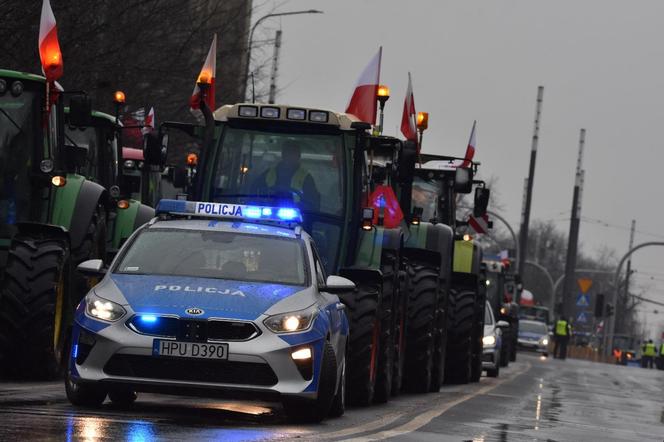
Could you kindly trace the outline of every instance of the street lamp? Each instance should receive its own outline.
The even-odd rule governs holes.
[[[254,31],[261,22],[269,18],[281,16],[285,16],[307,14],[321,14],[324,12],[320,10],[310,9],[311,10],[291,11],[290,12],[274,13],[268,14],[258,19],[254,24],[251,29],[248,42],[245,68],[244,83],[244,88],[243,97],[247,98],[246,97],[247,87],[249,75],[249,71]]]

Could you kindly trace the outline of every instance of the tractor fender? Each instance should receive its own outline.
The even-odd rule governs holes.
[[[112,250],[117,251],[136,229],[153,218],[155,213],[153,208],[143,204],[139,201],[133,199],[129,201],[129,207],[122,209],[118,209],[112,238]]]
[[[54,238],[62,241],[69,245],[70,240],[68,231],[63,226],[50,224],[45,224],[26,222],[20,222],[16,224],[17,236],[23,236],[33,238]]]
[[[383,275],[381,271],[372,269],[365,268],[351,267],[346,267],[340,269],[338,273],[341,276],[351,280],[352,281],[357,284],[361,282],[362,283],[375,284],[382,287],[383,281]]]
[[[75,250],[80,246],[84,239],[89,225],[96,210],[99,204],[107,205],[107,193],[104,187],[98,184],[88,180],[84,180],[81,185],[75,204],[69,229],[72,249]]]
[[[358,246],[355,258],[352,267],[376,270],[380,270],[382,256],[383,244],[383,239],[387,230],[380,226],[375,226],[368,230],[360,230],[358,241]]]
[[[451,227],[442,223],[435,224],[424,222],[419,224],[410,226],[410,234],[404,246],[403,254],[408,259],[424,260],[440,268],[440,278],[448,280],[452,266],[452,260],[454,245],[454,235]]]

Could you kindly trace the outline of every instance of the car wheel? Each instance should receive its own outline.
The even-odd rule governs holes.
[[[295,422],[310,423],[317,423],[322,421],[329,413],[335,396],[336,372],[337,368],[335,355],[332,347],[329,343],[325,343],[318,387],[318,395],[317,399],[311,400],[294,397],[284,397],[283,402],[284,408],[289,419]]]
[[[345,356],[344,358],[342,368],[341,377],[340,375],[339,383],[329,414],[330,417],[338,417],[342,416],[345,412],[345,397],[346,393],[345,386],[346,381]]]
[[[488,377],[492,377],[494,378],[499,376],[500,366],[501,365],[497,364],[496,365],[494,369],[488,369],[487,371],[487,375]]]
[[[136,400],[138,396],[136,392],[129,388],[119,387],[117,388],[113,388],[108,392],[108,396],[111,401],[116,405],[123,406],[129,406],[133,404]]]
[[[70,372],[68,369],[65,376],[65,384],[66,396],[73,405],[89,407],[98,407],[103,403],[106,397],[107,393],[105,389],[98,385],[93,383],[77,383],[71,379]]]

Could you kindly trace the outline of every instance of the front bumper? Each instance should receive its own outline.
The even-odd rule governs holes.
[[[68,364],[72,381],[79,383],[102,383],[110,386],[130,385],[134,390],[160,393],[250,398],[277,398],[284,395],[313,399],[317,397],[317,388],[327,328],[318,318],[309,331],[285,335],[278,335],[268,330],[262,323],[262,317],[253,322],[262,332],[251,340],[238,342],[228,341],[228,360],[218,360],[187,358],[173,358],[153,355],[153,341],[162,337],[139,334],[126,326],[126,318],[109,325],[90,318],[78,311],[72,338],[72,353]],[[308,370],[299,369],[291,356],[293,351],[306,346],[311,347],[313,356]]]
[[[535,341],[522,339],[518,339],[517,344],[518,344],[518,348],[524,350],[535,351],[539,353],[547,353],[548,349],[547,345],[542,345],[539,341]]]
[[[482,362],[482,366],[483,370],[494,370],[498,367],[499,355],[500,351],[495,347],[487,347],[483,349]]]

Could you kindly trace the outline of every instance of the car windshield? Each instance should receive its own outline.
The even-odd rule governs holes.
[[[535,307],[521,306],[519,310],[519,318],[530,319],[534,319],[548,323],[549,319],[549,311],[546,309]]]
[[[546,324],[538,322],[520,321],[519,326],[519,332],[541,334],[543,335],[548,333],[548,329]]]
[[[304,259],[304,249],[300,239],[275,237],[264,235],[251,235],[231,232],[152,228],[141,232],[131,245],[116,267],[114,272],[124,274],[163,275],[225,279],[293,285],[305,285],[308,279]]]
[[[29,173],[32,166],[36,140],[35,116],[36,102],[34,92],[24,90],[18,97],[11,93],[0,94],[0,224],[14,224],[20,221],[27,221],[29,216],[31,197],[31,185]]]

